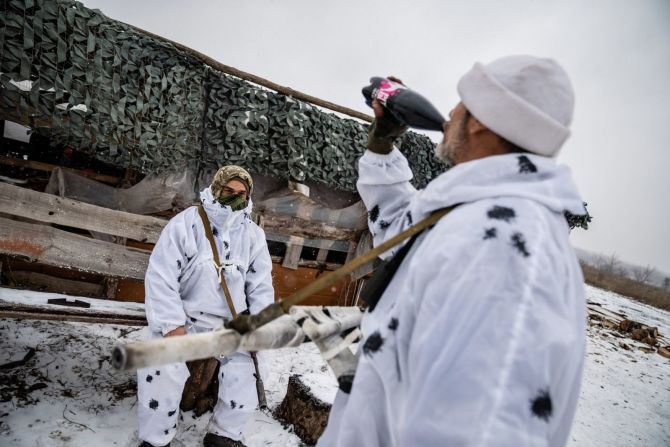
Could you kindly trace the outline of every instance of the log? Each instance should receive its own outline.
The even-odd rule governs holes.
[[[57,168],[60,168],[94,180],[109,184],[116,186],[120,180],[118,177],[107,175],[94,173],[89,175],[79,170],[32,160],[23,160],[5,156],[0,156],[0,164],[9,166],[26,168],[40,171],[51,172]]]
[[[108,276],[138,279],[143,279],[148,263],[150,253],[146,251],[97,240],[78,235],[47,226],[22,222],[0,218],[0,253],[6,254],[49,265],[96,273]]]
[[[190,375],[185,384],[180,405],[181,411],[189,411],[194,410],[195,415],[199,416],[208,411],[212,411],[217,402],[218,396],[218,373],[220,364],[218,360],[214,358],[205,359],[186,362]]]
[[[98,297],[102,295],[103,291],[103,285],[60,278],[40,273],[27,271],[13,271],[8,275],[15,286],[20,286],[30,288],[37,288],[41,291],[50,292],[61,293],[79,296]]]
[[[277,408],[274,413],[275,418],[287,424],[293,425],[295,434],[304,442],[309,445],[314,445],[325,429],[329,416],[331,405],[322,401],[314,396],[306,385],[302,383],[299,375],[292,375],[289,379],[286,395],[282,402]]]
[[[93,323],[112,324],[134,326],[147,326],[146,320],[124,317],[116,317],[109,315],[89,315],[73,313],[55,313],[52,311],[44,312],[29,310],[25,311],[17,310],[5,310],[0,308],[0,318],[6,318],[53,321],[63,321]]]
[[[0,208],[4,213],[43,222],[103,233],[123,238],[127,238],[143,242],[156,243],[163,227],[167,224],[167,220],[120,211],[110,209],[28,189],[0,182]]]

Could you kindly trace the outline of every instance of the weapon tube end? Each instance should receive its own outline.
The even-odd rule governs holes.
[[[339,389],[343,391],[346,394],[350,394],[350,392],[352,388],[354,377],[354,375],[350,374],[344,374],[346,375],[342,375],[337,379],[338,381]]]
[[[117,369],[121,370],[125,369],[127,360],[125,349],[121,346],[116,346],[113,348],[111,362],[113,367]]]

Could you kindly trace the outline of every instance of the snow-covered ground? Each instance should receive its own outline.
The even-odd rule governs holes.
[[[23,366],[0,370],[0,446],[137,446],[135,374],[111,370],[109,354],[114,343],[146,338],[146,328],[97,324],[1,319],[0,324],[0,365],[23,358],[30,348],[36,348],[35,356]],[[670,361],[656,353],[644,353],[630,340],[617,337],[614,331],[594,326],[589,329],[588,355],[579,406],[569,446],[670,446]],[[269,407],[274,409],[283,399],[289,375],[299,374],[321,400],[333,401],[337,384],[312,343],[298,347],[266,352],[264,360],[270,371],[266,386]],[[587,287],[588,301],[600,303],[605,309],[625,314],[629,318],[657,328],[667,339],[670,334],[670,313],[637,303],[611,293]],[[248,446],[297,446],[302,444],[296,436],[266,413],[257,411],[245,430]],[[185,414],[173,446],[200,445],[210,412],[195,420],[190,412]],[[30,299],[41,303],[59,295],[0,290],[0,298]],[[134,304],[119,303],[125,313],[135,313]],[[623,349],[620,343],[625,343],[633,349]]]

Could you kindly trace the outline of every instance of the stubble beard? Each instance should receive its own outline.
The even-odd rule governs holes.
[[[444,139],[435,148],[435,156],[450,167],[455,166],[458,162],[468,150],[468,139],[467,126],[470,115],[466,112],[461,118],[459,122],[451,124],[457,125],[457,130],[455,138],[448,139],[446,134]]]

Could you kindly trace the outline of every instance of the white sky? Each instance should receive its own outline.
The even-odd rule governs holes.
[[[558,159],[572,167],[575,179],[594,219],[589,231],[575,230],[572,237],[575,246],[602,254],[616,253],[621,259],[638,264],[650,264],[670,273],[670,177],[667,172],[670,167],[670,0],[567,0],[544,2],[537,0],[407,1],[225,0],[211,1],[141,0],[83,0],[87,7],[100,9],[106,15],[182,43],[228,65],[327,100],[368,113],[360,92],[370,76],[393,74],[430,99],[446,115],[457,102],[456,83],[475,61],[487,62],[504,55],[524,53],[557,59],[571,76],[576,93],[576,109],[571,136]]]

